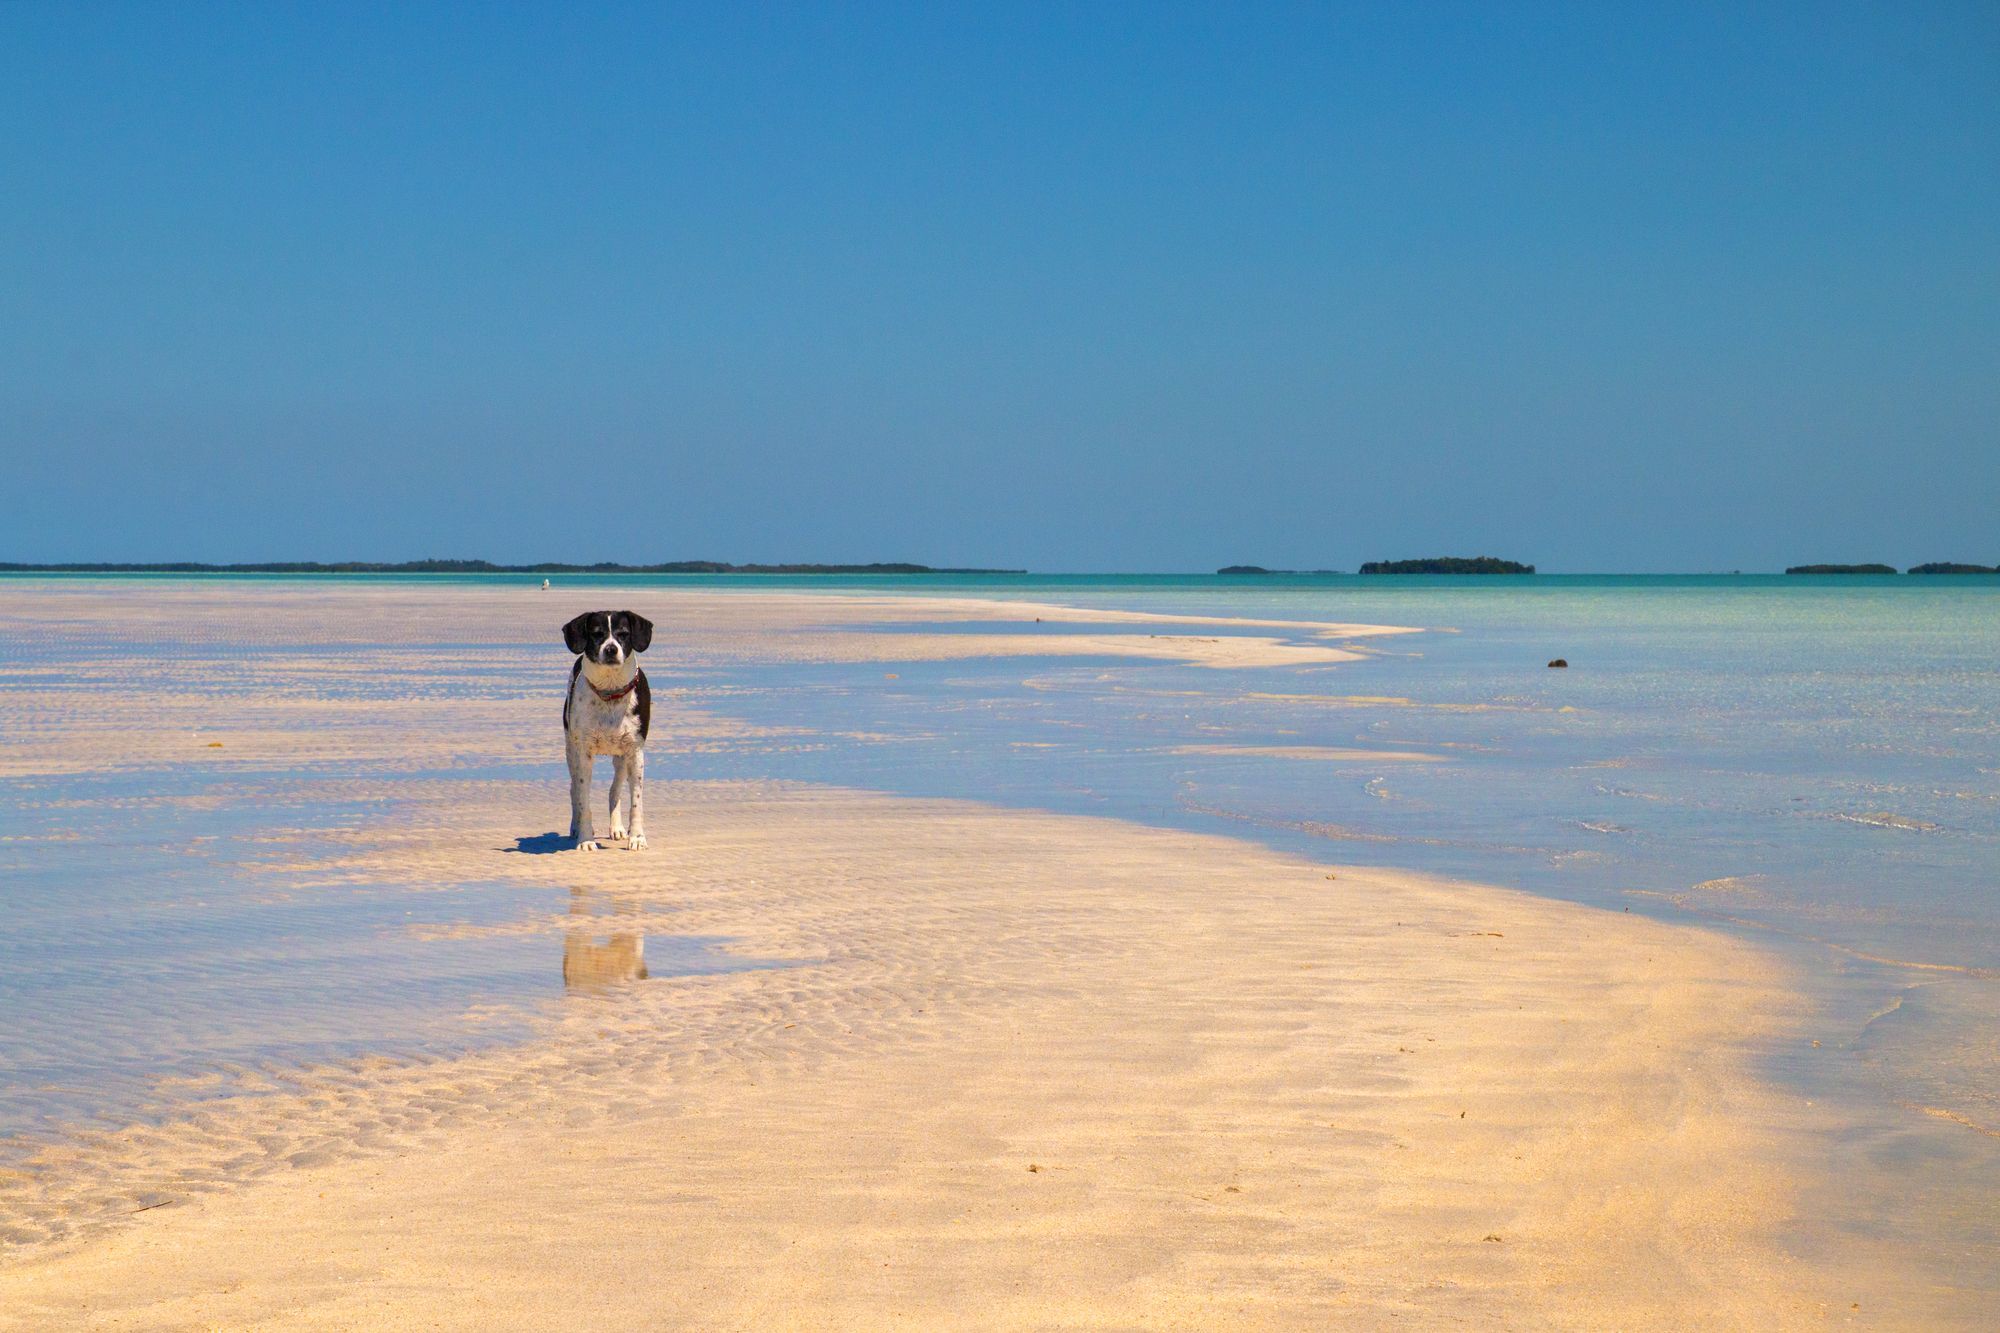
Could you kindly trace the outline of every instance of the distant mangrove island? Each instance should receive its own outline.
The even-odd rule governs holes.
[[[1817,564],[1788,567],[1785,572],[1789,575],[1850,575],[1855,574],[1894,575],[1898,572],[1894,566],[1877,563],[1860,564]],[[1931,562],[1910,567],[1907,573],[1914,575],[1962,574],[2000,574],[2000,567],[1952,562]]]
[[[500,564],[478,559],[427,559],[401,562],[265,562],[218,564],[191,562],[127,563],[93,562],[43,564],[0,562],[0,572],[53,573],[343,574],[869,574],[892,575],[921,574],[1026,574],[1018,569],[936,568],[916,563],[886,562],[862,564],[741,564],[696,560],[637,565],[603,562],[588,564],[549,562],[526,564]]]
[[[1338,574],[1342,571],[1328,569],[1300,570],[1271,569],[1254,565],[1230,565],[1217,569],[1216,574],[1223,576],[1307,575],[1318,576]]]
[[[1360,565],[1359,573],[1363,575],[1383,574],[1514,575],[1535,574],[1535,566],[1486,556],[1474,558],[1444,557],[1393,561],[1372,561]]]

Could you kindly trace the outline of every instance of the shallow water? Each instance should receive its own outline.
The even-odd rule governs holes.
[[[750,965],[699,937],[644,937],[617,924],[615,907],[579,888],[561,892],[510,884],[304,884],[263,869],[265,862],[309,860],[325,845],[321,836],[384,816],[381,802],[340,801],[315,784],[286,786],[186,769],[172,774],[0,781],[0,1015],[0,1169],[54,1136],[183,1112],[191,1101],[238,1091],[244,1075],[277,1074],[365,1057],[428,1058],[530,1036],[554,999],[648,978],[728,970]],[[559,942],[548,934],[480,930],[556,912],[568,925]]]
[[[1102,815],[1254,838],[1326,859],[1417,868],[1729,929],[1771,946],[1795,967],[1815,1006],[1815,1043],[1767,1053],[1773,1077],[1846,1108],[1830,1209],[1851,1232],[1920,1230],[1974,1285],[1994,1285],[2000,1233],[2000,852],[2000,579],[731,579],[603,579],[641,600],[652,586],[798,587],[1028,599],[1110,609],[1423,626],[1418,635],[1353,640],[1364,659],[1334,667],[1230,670],[1060,656],[921,663],[768,666],[654,673],[654,688],[719,713],[814,733],[809,743],[719,745],[653,763],[656,777],[780,777]],[[411,885],[288,895],[265,860],[310,861],[317,839],[384,813],[339,797],[341,776],[364,776],[387,792],[422,772],[318,772],[274,805],[269,785],[298,773],[213,773],[192,765],[171,772],[0,783],[0,1140],[147,1113],[236,1068],[454,1050],[519,1037],[557,996],[741,963],[697,940],[635,939],[585,898],[495,885]],[[455,650],[423,675],[379,674],[379,643],[332,648],[311,687],[324,697],[557,698],[568,659],[542,642]],[[210,642],[147,651],[193,659],[190,687],[230,693],[255,682],[262,652]],[[513,920],[528,911],[574,916],[564,935],[472,931],[440,948],[438,930]],[[34,688],[47,645],[0,642],[0,690]],[[544,762],[504,771],[562,785],[555,749]],[[1068,635],[1098,626],[1007,624],[1007,632]],[[991,625],[890,626],[967,634]]]

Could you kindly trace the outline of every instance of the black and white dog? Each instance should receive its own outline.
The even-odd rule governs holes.
[[[563,627],[564,644],[578,656],[573,667],[563,713],[570,783],[571,837],[580,850],[599,850],[588,805],[594,758],[600,754],[612,755],[613,771],[609,800],[611,841],[625,840],[632,851],[647,847],[643,824],[643,748],[650,728],[651,700],[648,682],[635,658],[651,644],[652,622],[628,610],[587,612],[574,618]]]

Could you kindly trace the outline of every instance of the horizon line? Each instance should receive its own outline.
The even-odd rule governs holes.
[[[1250,581],[1275,578],[1439,578],[1520,579],[1576,577],[1674,578],[1679,577],[1889,577],[1996,574],[2000,566],[1954,561],[1928,561],[1902,568],[1885,562],[1837,562],[1772,569],[1630,571],[1611,569],[1550,571],[1531,566],[1528,573],[1369,573],[1331,568],[1295,569],[1231,566],[1198,570],[1064,570],[930,565],[907,561],[834,562],[677,560],[643,564],[618,561],[499,563],[479,558],[430,558],[410,560],[106,561],[0,561],[0,575],[73,574],[141,574],[207,576],[287,575],[305,578],[366,576],[437,577],[500,575],[549,575],[619,577],[869,577],[902,578],[944,575],[1031,578],[1193,578]]]

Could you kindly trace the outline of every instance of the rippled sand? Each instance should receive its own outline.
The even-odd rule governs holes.
[[[0,1187],[0,1327],[982,1326],[1797,1326],[1849,1314],[1861,1276],[1785,1255],[1778,1242],[1798,1194],[1788,1137],[1811,1130],[1806,1111],[1750,1076],[1751,1053],[1795,1022],[1795,1000],[1769,959],[1722,936],[1480,886],[1319,864],[1224,839],[1095,820],[766,782],[649,784],[650,853],[551,851],[564,797],[551,783],[423,777],[398,782],[393,811],[267,873],[292,886],[424,882],[563,887],[594,899],[587,917],[551,911],[504,928],[543,932],[581,983],[536,1040],[460,1057],[259,1074],[162,1125],[75,1138]],[[400,684],[449,678],[439,664],[526,653],[571,600],[520,588],[250,586],[108,593],[77,586],[4,590],[0,628],[55,614],[49,690],[6,694],[4,772],[56,775],[117,765],[366,762],[386,772],[548,758],[551,698],[410,698]],[[1075,642],[1078,635],[865,633],[868,622],[1046,616],[1047,607],[646,590],[623,597],[663,625],[649,664],[861,660]],[[634,983],[648,931],[727,937],[756,970]],[[257,642],[256,698],[211,691],[171,658],[174,643]],[[740,737],[739,725],[667,698],[656,722],[657,755]],[[1092,612],[1119,650],[1225,664]],[[329,691],[315,642],[370,645]]]

